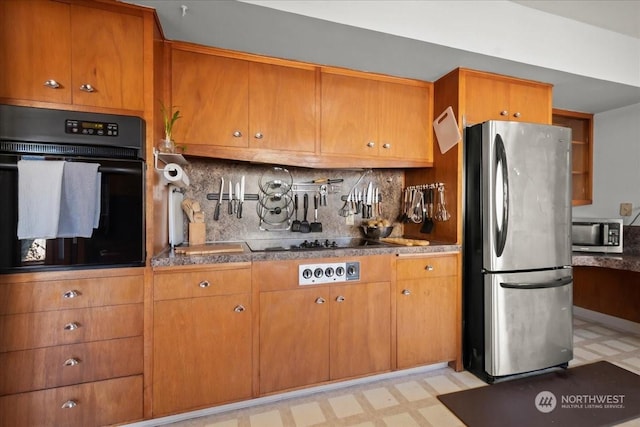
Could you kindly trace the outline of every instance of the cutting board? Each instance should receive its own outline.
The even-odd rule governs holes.
[[[450,106],[434,120],[433,125],[441,153],[443,154],[458,143],[461,139],[461,135],[458,126],[452,107]]]
[[[431,243],[427,240],[417,239],[399,238],[395,238],[389,237],[387,238],[380,238],[380,241],[393,244],[404,246],[427,246]]]
[[[203,255],[207,254],[228,253],[236,253],[244,251],[242,244],[236,243],[231,243],[227,244],[222,243],[218,244],[206,244],[182,247],[175,248],[175,254],[194,255]]]

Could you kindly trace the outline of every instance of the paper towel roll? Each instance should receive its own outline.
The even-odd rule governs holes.
[[[169,183],[181,188],[187,187],[190,183],[188,177],[180,165],[174,163],[170,163],[165,166],[163,173],[164,177]]]

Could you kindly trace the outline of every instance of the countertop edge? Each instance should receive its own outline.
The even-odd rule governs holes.
[[[636,254],[602,254],[582,253],[574,252],[572,255],[572,265],[575,267],[597,267],[631,271],[636,272],[640,272],[640,255]]]

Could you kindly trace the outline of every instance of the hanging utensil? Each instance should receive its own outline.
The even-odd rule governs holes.
[[[298,194],[294,194],[294,208],[295,220],[292,222],[291,229],[292,232],[298,232],[300,231],[301,223],[298,218]]]
[[[429,234],[433,231],[434,224],[432,216],[433,210],[432,205],[433,207],[433,194],[432,189],[423,189],[423,196],[425,199],[425,207],[423,207],[423,211],[424,215],[423,224],[420,230],[421,233]]]
[[[242,218],[242,209],[244,200],[245,190],[245,177],[244,174],[241,178],[240,189],[239,200],[237,214],[237,218]]]
[[[322,232],[322,225],[318,220],[318,206],[319,198],[318,194],[314,194],[314,220],[315,221],[310,224],[310,231],[313,232]]]
[[[233,213],[233,186],[231,180],[229,180],[228,187],[229,191],[228,196],[228,214],[232,215]]]
[[[414,192],[414,202],[412,211],[410,219],[414,223],[419,223],[422,221],[423,217],[422,207],[424,203],[424,199],[421,191],[416,189]]]
[[[436,217],[437,220],[442,221],[447,221],[451,218],[446,208],[445,193],[444,195],[445,190],[443,185],[438,186],[439,199]]]
[[[308,200],[308,196],[306,192],[303,196],[303,220],[301,223],[300,228],[300,232],[303,233],[308,233],[312,230],[310,230],[310,225],[307,219],[309,201]]]

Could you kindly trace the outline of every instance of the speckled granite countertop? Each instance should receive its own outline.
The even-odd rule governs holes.
[[[329,249],[302,251],[283,251],[251,252],[248,246],[243,242],[243,252],[200,255],[185,255],[177,254],[172,250],[168,249],[153,257],[151,261],[152,267],[158,267],[188,265],[199,265],[257,261],[323,258],[337,258],[386,254],[424,254],[448,252],[458,252],[462,249],[460,245],[444,244],[438,244],[433,242],[428,246],[401,246],[397,245],[371,246],[352,248]]]
[[[640,227],[636,226],[624,226],[623,230],[624,236],[624,250],[622,254],[604,254],[581,252],[573,252],[572,262],[574,266],[584,266],[599,267],[640,272]]]

